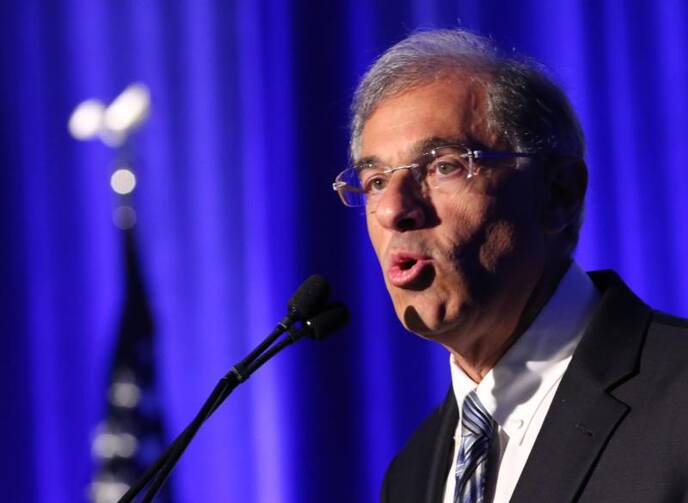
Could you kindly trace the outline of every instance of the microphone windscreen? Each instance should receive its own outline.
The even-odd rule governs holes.
[[[333,302],[317,315],[305,322],[305,325],[308,327],[307,334],[311,338],[319,340],[327,336],[332,332],[344,327],[349,321],[350,317],[349,311],[345,304],[338,302]]]
[[[319,310],[329,296],[330,288],[329,282],[323,276],[315,274],[304,281],[288,302],[288,313],[293,319],[300,320],[304,320],[310,317]]]

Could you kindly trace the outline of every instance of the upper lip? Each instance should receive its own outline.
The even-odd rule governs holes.
[[[425,254],[409,251],[398,250],[390,253],[386,271],[387,279],[391,285],[398,288],[411,289],[422,289],[431,278],[427,276],[428,267],[431,263],[431,257]]]
[[[397,250],[389,253],[388,267],[397,267],[404,268],[412,266],[416,262],[423,260],[429,260],[432,258],[425,254],[411,251],[401,250]]]

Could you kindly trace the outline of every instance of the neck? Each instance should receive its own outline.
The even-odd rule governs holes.
[[[535,284],[520,314],[510,326],[498,326],[492,325],[480,335],[469,339],[471,341],[468,347],[449,347],[455,361],[464,372],[476,383],[480,383],[486,374],[492,369],[511,346],[529,327],[551,297],[570,264],[571,260],[568,258],[552,264],[545,268],[540,278]]]

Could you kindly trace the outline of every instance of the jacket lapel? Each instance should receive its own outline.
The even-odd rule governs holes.
[[[424,501],[428,503],[435,503],[443,500],[446,478],[451,465],[454,443],[453,439],[459,416],[458,409],[452,388],[451,387],[442,405],[441,420],[437,434],[434,440],[427,487],[425,499]]]
[[[650,309],[632,293],[613,272],[604,271],[590,274],[599,290],[604,292],[600,305],[580,343],[564,376],[511,499],[512,503],[530,503],[540,501],[572,502],[578,498],[607,441],[630,408],[613,396],[613,389],[636,373],[639,354],[650,317]]]

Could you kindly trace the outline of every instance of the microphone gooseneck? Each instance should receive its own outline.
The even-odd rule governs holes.
[[[124,495],[118,503],[129,503],[149,484],[149,489],[142,501],[147,502],[152,501],[201,426],[217,409],[238,385],[245,381],[254,372],[284,348],[305,336],[319,340],[345,325],[349,319],[349,311],[342,302],[325,303],[331,288],[325,278],[319,275],[312,275],[300,286],[288,302],[288,314],[265,340],[260,343],[249,355],[238,363],[218,382],[213,391],[193,420],[133,486]],[[285,332],[289,334],[276,344],[276,340]]]

